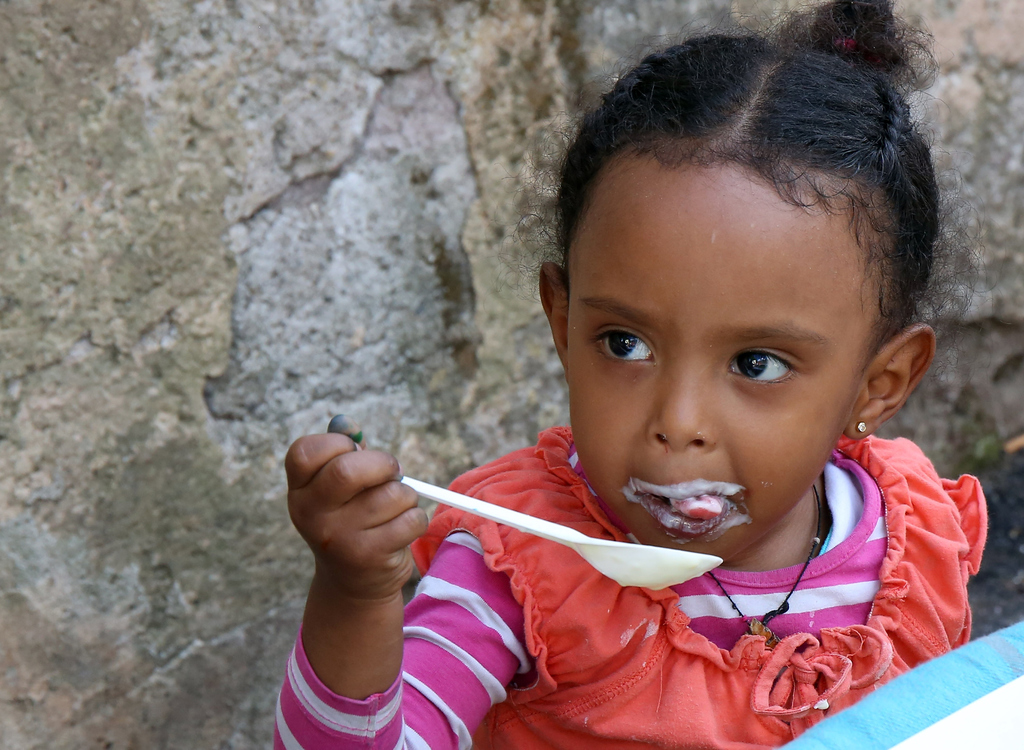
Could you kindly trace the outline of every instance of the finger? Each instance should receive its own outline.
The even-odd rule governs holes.
[[[401,476],[401,469],[396,459],[390,454],[379,451],[352,451],[334,457],[319,471],[307,485],[307,489],[317,496],[335,505],[345,504],[360,492],[397,479]]]
[[[386,523],[407,511],[418,506],[418,497],[411,488],[397,481],[389,481],[361,492],[351,499],[348,505],[359,518],[359,526],[364,529],[370,529]]]
[[[426,512],[417,506],[402,513],[389,521],[364,532],[363,537],[363,543],[369,548],[375,549],[389,555],[405,548],[427,531],[428,519]]]
[[[369,529],[353,529],[350,523],[351,519],[347,506],[322,517],[305,538],[315,554],[322,554],[359,569],[372,569],[388,566],[388,558],[403,549],[426,531],[428,520],[425,511],[418,507],[409,508],[381,524]]]
[[[288,509],[292,522],[307,541],[320,535],[320,531],[325,531],[326,516],[344,508],[343,521],[335,522],[339,529],[358,533],[368,526],[361,516],[367,511],[363,506],[348,507],[353,497],[364,491],[386,483],[394,484],[400,470],[397,461],[389,454],[377,451],[353,451],[332,458],[303,488],[288,490]],[[381,521],[384,514],[378,513],[373,522]],[[334,535],[334,531],[326,530],[329,535]]]
[[[306,486],[329,461],[338,456],[355,451],[355,444],[348,436],[337,434],[317,434],[299,438],[290,446],[285,458],[285,469],[289,489],[300,489]]]

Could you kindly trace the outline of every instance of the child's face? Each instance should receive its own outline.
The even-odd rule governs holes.
[[[569,387],[571,420],[579,456],[593,488],[617,513],[641,542],[717,554],[735,569],[772,569],[805,561],[818,520],[811,490],[840,435],[849,428],[872,354],[877,310],[877,284],[865,280],[864,253],[852,232],[848,216],[798,208],[782,200],[773,187],[730,166],[667,168],[652,159],[624,158],[610,164],[599,179],[571,249],[568,298],[547,267],[541,289]],[[665,487],[699,479],[728,485]]]

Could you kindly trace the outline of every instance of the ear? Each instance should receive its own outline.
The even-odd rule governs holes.
[[[851,415],[851,419],[844,432],[850,438],[859,439],[871,434],[897,413],[920,382],[931,364],[935,354],[935,332],[928,325],[918,324],[906,328],[887,342],[872,359],[865,371],[865,379]],[[863,422],[865,426],[865,431],[859,431],[856,426]]]
[[[563,370],[567,370],[568,330],[568,313],[569,305],[567,284],[560,267],[552,262],[547,262],[542,265],[539,282],[541,302],[548,320],[556,350],[563,366]]]

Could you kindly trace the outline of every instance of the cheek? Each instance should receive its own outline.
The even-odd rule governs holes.
[[[577,368],[569,380],[569,392],[570,420],[575,442],[581,454],[591,455],[597,450],[602,452],[606,442],[615,440],[615,426],[617,421],[612,410],[615,405],[608,401],[603,389],[597,387],[593,378],[586,378],[584,368]],[[595,463],[592,459],[587,465]]]
[[[838,437],[838,433],[820,405],[812,403],[807,411],[790,409],[756,417],[759,428],[740,430],[730,442],[730,457],[734,465],[743,475],[751,492],[764,499],[766,507],[760,508],[761,512],[776,513],[786,511],[785,504],[800,496],[809,484],[815,480],[822,467],[831,455]]]
[[[639,401],[638,389],[631,387],[635,381],[627,376],[622,367],[609,362],[591,347],[581,347],[572,357],[567,381],[574,426],[581,427],[584,416],[589,424],[594,420],[608,422],[611,428],[635,411]]]
[[[570,409],[571,423],[576,441],[603,447],[602,453],[614,449],[610,446],[620,446],[628,441],[635,410],[628,400],[615,397],[615,389],[602,387],[592,378],[576,385],[570,383]]]
[[[858,369],[853,364],[835,362],[827,368],[828,372],[818,372],[802,378],[800,382],[781,388],[777,397],[744,396],[731,404],[732,424],[737,431],[745,433],[744,442],[761,442],[770,451],[787,450],[818,453],[822,444],[827,443],[832,448],[842,432],[859,391],[860,380],[850,375]]]

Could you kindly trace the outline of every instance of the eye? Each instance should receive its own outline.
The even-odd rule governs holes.
[[[630,361],[643,361],[651,358],[651,351],[645,342],[637,336],[623,331],[612,331],[602,335],[606,349],[614,358]]]
[[[790,372],[788,364],[778,357],[768,353],[759,351],[743,352],[735,358],[731,367],[732,371],[751,379],[762,382],[771,382],[779,380]]]

